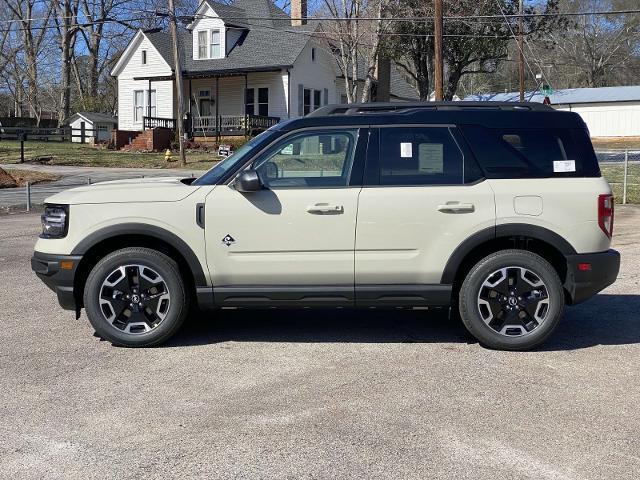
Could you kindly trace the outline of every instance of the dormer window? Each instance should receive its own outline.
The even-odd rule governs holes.
[[[212,30],[211,33],[210,58],[220,58],[221,54],[220,47],[221,47],[220,40],[220,30]]]
[[[205,29],[204,31],[198,31],[198,59],[204,59],[208,58],[207,51],[208,47],[207,34],[208,33]]]
[[[141,61],[142,65],[146,65],[147,63],[147,50],[142,50],[141,53]]]

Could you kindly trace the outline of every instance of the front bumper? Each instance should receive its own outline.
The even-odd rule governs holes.
[[[573,305],[584,301],[590,298],[608,286],[615,282],[619,271],[620,263],[620,253],[614,250],[609,250],[605,252],[583,254],[567,255],[567,274],[564,286],[569,295],[568,303]]]
[[[77,311],[78,313],[80,305],[77,294],[74,290],[74,284],[77,268],[83,256],[71,255],[65,255],[47,254],[35,251],[31,261],[31,265],[32,269],[41,280],[51,289],[57,294],[59,303],[63,309]]]

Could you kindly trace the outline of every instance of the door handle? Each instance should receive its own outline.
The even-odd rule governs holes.
[[[198,226],[204,229],[205,227],[205,215],[204,217],[205,209],[205,204],[203,203],[199,203],[197,204],[196,205],[196,222]]]
[[[470,203],[464,203],[452,202],[450,203],[442,204],[437,206],[437,210],[444,213],[467,213],[474,212],[475,208],[474,204]]]
[[[319,214],[323,215],[326,214],[330,215],[331,214],[344,214],[344,207],[341,205],[335,205],[324,203],[318,203],[307,207],[307,212],[313,214]]]

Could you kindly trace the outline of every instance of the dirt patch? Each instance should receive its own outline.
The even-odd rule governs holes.
[[[12,188],[25,186],[27,182],[34,184],[46,183],[57,180],[61,177],[50,173],[35,171],[11,169],[9,171],[0,168],[0,188]]]

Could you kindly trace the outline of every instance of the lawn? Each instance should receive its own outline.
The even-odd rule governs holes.
[[[596,138],[592,138],[593,147],[597,150],[622,150],[626,149],[633,150],[640,150],[640,137],[598,137]]]
[[[610,183],[614,192],[615,198],[617,203],[621,203],[623,194],[624,167],[621,163],[614,165],[604,165],[600,167],[603,175]],[[640,164],[635,163],[629,165],[628,176],[627,199],[627,203],[640,204]]]
[[[50,164],[57,165],[116,167],[155,168],[179,168],[177,161],[167,162],[163,153],[149,153],[127,152],[111,150],[105,148],[76,143],[27,141],[25,145],[25,159],[30,159],[42,156],[52,156],[53,159]],[[187,151],[187,168],[205,170],[218,162],[220,158],[215,153],[199,151]],[[0,164],[20,163],[20,143],[16,141],[0,141]],[[178,155],[175,151],[172,155],[175,160],[179,159]]]

